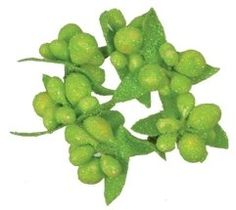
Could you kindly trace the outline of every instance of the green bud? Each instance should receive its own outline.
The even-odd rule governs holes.
[[[161,135],[157,140],[156,146],[158,150],[165,153],[165,152],[169,152],[175,149],[175,144],[177,139],[177,135],[175,134],[163,134],[165,135]]]
[[[189,162],[202,162],[206,159],[207,155],[207,152],[206,147],[203,140],[197,135],[188,133],[189,134],[184,134],[184,135],[180,140],[178,144],[178,148],[181,155],[184,159],[185,160]]]
[[[55,77],[49,77],[46,84],[46,89],[48,93],[48,94],[52,100],[56,103],[63,104],[63,105],[68,104],[68,103],[65,96],[65,89],[63,81],[58,77],[54,76]]]
[[[175,74],[172,78],[170,83],[171,89],[175,92],[179,94],[187,93],[191,89],[192,83],[190,79],[184,76],[179,74]]]
[[[74,147],[71,149],[70,150],[70,156],[69,158],[71,163],[76,166],[79,166],[88,162],[92,159],[94,154],[95,154],[95,150],[92,146],[88,145],[83,145],[85,146]]]
[[[65,80],[65,88],[66,96],[69,101],[72,105],[76,105],[83,97],[88,96],[90,95],[92,90],[91,87],[90,82],[87,78],[87,77],[79,73],[72,73],[68,75]]]
[[[77,64],[75,65],[80,65],[88,63],[98,50],[98,45],[94,37],[91,35],[87,33],[80,33],[72,37],[69,43],[69,48],[70,56],[72,63]]]
[[[217,105],[213,104],[203,104],[196,106],[191,112],[188,119],[187,124],[191,127],[198,130],[207,130],[211,129],[215,127],[219,121],[221,117],[221,111],[219,107]]]
[[[67,61],[69,60],[69,54],[68,47],[67,43],[63,40],[55,40],[50,43],[49,48],[52,53],[56,58],[60,60]]]
[[[61,28],[59,32],[58,37],[59,40],[63,40],[67,42],[69,42],[71,38],[77,34],[81,33],[82,32],[81,28],[77,25],[72,23],[68,23],[70,24],[67,24]]]
[[[161,88],[159,90],[159,94],[162,96],[167,96],[171,94],[171,89],[169,85],[170,84],[167,84],[165,85]]]
[[[172,118],[162,118],[157,121],[156,126],[159,132],[163,134],[168,133],[174,133],[178,131],[181,127],[182,125],[180,121],[176,119]]]
[[[106,176],[110,177],[114,177],[119,176],[122,172],[122,166],[119,161],[111,156],[107,155],[102,155],[100,162],[102,171],[103,171]]]
[[[93,160],[81,166],[80,167],[78,170],[78,177],[80,181],[86,184],[95,184],[101,181],[104,177],[104,175],[102,171],[100,166],[100,162],[99,159],[95,158]]]
[[[149,91],[152,91],[157,90],[165,86],[168,80],[164,72],[164,69],[158,65],[156,64],[148,64],[144,66],[140,69],[140,71],[138,77],[139,82],[143,87]]]
[[[128,66],[130,71],[133,72],[134,72],[139,69],[144,65],[144,59],[142,55],[135,53],[137,54],[131,54],[129,57],[129,62]]]
[[[68,106],[65,106],[57,108],[55,113],[56,121],[60,124],[66,125],[73,124],[76,120],[76,115],[73,109]]]
[[[111,62],[115,68],[119,70],[124,68],[128,65],[128,61],[126,56],[123,54],[117,51],[115,51],[111,54],[110,58]]]
[[[126,23],[126,21],[121,11],[117,9],[112,9],[106,14],[108,14],[109,26],[110,24],[111,28],[115,29],[115,31],[116,31],[121,28],[125,27]]]
[[[85,145],[89,144],[93,146],[96,146],[97,144],[96,140],[87,133],[83,128],[78,126],[78,125],[73,124],[68,126],[67,126],[65,130],[65,138],[68,143],[74,145]]]
[[[77,108],[81,111],[79,112],[86,113],[91,112],[93,110],[97,109],[99,106],[99,102],[96,97],[92,96],[88,96],[83,98],[79,101],[79,102],[77,106]]]
[[[206,62],[203,56],[200,52],[193,50],[188,50],[180,54],[180,57],[179,62],[176,66],[175,69],[182,74],[183,74],[189,77],[196,77],[201,75],[204,70],[205,66],[206,66]]]
[[[34,97],[33,102],[33,107],[36,113],[41,117],[44,115],[46,109],[50,107],[54,107],[54,104],[52,100],[49,96],[48,93],[44,92],[42,92],[38,94]]]
[[[87,64],[82,66],[81,67],[86,70],[87,73],[92,81],[98,84],[103,84],[105,80],[105,73],[103,69],[98,67],[99,66],[89,65],[91,64]]]
[[[127,54],[131,54],[137,52],[142,46],[143,42],[143,38],[142,33],[139,29],[132,27],[123,27],[125,28],[121,28],[115,35],[114,40],[115,48],[122,53]]]
[[[176,98],[177,104],[178,109],[181,114],[183,118],[186,118],[194,107],[195,105],[195,100],[194,96],[190,93],[186,93],[184,94],[178,95],[177,100]]]
[[[42,57],[48,59],[54,60],[55,58],[55,57],[51,51],[49,47],[50,44],[49,43],[45,43],[41,45],[39,49],[39,52]]]
[[[58,124],[55,117],[55,112],[56,108],[54,107],[48,107],[48,109],[47,107],[43,116],[43,123],[45,127],[48,131],[52,131],[56,129],[58,126]]]
[[[101,117],[97,116],[92,116],[94,117],[90,117],[84,120],[84,124],[83,122],[84,127],[88,132],[90,134],[95,138],[101,142],[105,142],[113,140],[114,137],[113,134],[111,126],[106,120]]]
[[[160,55],[164,61],[168,66],[175,66],[178,62],[179,58],[178,54],[175,49],[173,45],[169,43],[165,43],[163,44],[162,44],[159,50]]]

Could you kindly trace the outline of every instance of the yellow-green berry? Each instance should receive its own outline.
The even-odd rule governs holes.
[[[48,59],[54,60],[55,58],[55,57],[51,51],[49,47],[50,43],[45,43],[41,45],[39,49],[39,52],[42,57]]]
[[[98,84],[103,84],[105,80],[105,71],[101,68],[100,68],[97,66],[92,65],[88,64],[84,65],[82,65],[81,68],[85,69],[90,79],[94,82]]]
[[[188,134],[184,134],[178,143],[178,148],[180,153],[184,160],[188,161],[189,162],[203,162],[206,158],[208,153],[207,152],[206,147],[203,140],[198,135],[194,134],[186,133]]]
[[[83,146],[79,146],[75,147],[75,146],[71,149],[70,150],[70,155],[69,159],[72,164],[76,166],[79,166],[88,162],[92,159],[94,154],[95,154],[95,149],[90,145],[85,145]]]
[[[104,177],[104,175],[101,169],[100,164],[100,160],[97,158],[95,158],[89,162],[85,164],[80,166],[78,170],[78,177],[80,181],[86,184],[95,184],[101,181]]]
[[[96,146],[97,144],[96,140],[92,137],[88,133],[86,130],[81,127],[75,124],[73,124],[68,126],[67,126],[65,130],[65,138],[68,143],[74,145],[84,145],[89,144],[93,146]]]
[[[102,171],[103,171],[106,176],[110,177],[114,177],[119,176],[122,172],[122,166],[120,162],[116,159],[113,157],[109,155],[102,155],[100,162]]]
[[[194,96],[190,93],[184,93],[186,94],[181,94],[177,96],[176,103],[177,103],[177,107],[183,118],[186,118],[194,107],[195,105],[195,100]]]
[[[143,38],[142,33],[139,29],[132,27],[123,27],[125,28],[121,28],[115,35],[114,40],[115,48],[122,53],[127,54],[131,54],[137,52],[142,46],[143,42]]]
[[[43,123],[45,127],[48,131],[52,131],[56,129],[58,126],[58,122],[56,120],[55,116],[55,112],[56,108],[54,107],[48,107],[48,109],[47,107],[43,116]]]
[[[128,65],[128,61],[127,57],[123,54],[117,51],[116,51],[112,53],[110,57],[111,62],[115,68],[119,70],[119,69],[123,69],[124,68]]]
[[[129,57],[129,62],[128,67],[131,72],[134,72],[139,69],[144,65],[144,60],[143,56],[137,53],[133,54],[132,53]]]
[[[88,96],[91,94],[91,86],[90,82],[87,78],[87,77],[79,73],[72,73],[68,75],[65,80],[65,88],[66,96],[69,101],[72,105],[77,105],[78,103],[83,97]]]
[[[66,125],[73,124],[76,120],[76,116],[75,112],[71,107],[67,106],[65,106],[57,108],[55,113],[56,121],[60,124]]]
[[[161,118],[157,121],[156,126],[159,132],[163,134],[168,133],[172,133],[176,132],[180,129],[182,125],[180,121],[174,118]]]
[[[94,37],[91,35],[87,33],[80,33],[72,37],[69,43],[69,48],[70,56],[72,63],[73,63],[77,65],[81,65],[89,62],[92,57],[97,51],[98,49],[98,45]]]
[[[88,133],[99,141],[102,142],[107,142],[113,140],[114,136],[113,137],[113,132],[111,126],[104,118],[97,116],[92,116],[94,117],[90,117],[86,119],[85,119],[83,124],[85,129],[86,129]]]
[[[219,121],[221,117],[221,111],[219,107],[217,105],[213,104],[202,104],[193,108],[193,109],[190,114],[187,122],[188,126],[198,130],[207,130],[211,129],[215,127]]]
[[[172,134],[164,134],[159,137],[158,138],[156,144],[157,149],[160,151],[166,153],[164,152],[169,152],[175,149],[175,145],[177,138],[177,136],[178,135],[170,133]]]
[[[190,88],[191,90],[192,83],[190,79],[183,75],[177,74],[175,74],[171,79],[170,86],[172,90],[176,93],[181,94],[189,92]]]
[[[109,10],[107,14],[108,14],[108,18],[109,24],[114,30],[117,30],[123,27],[125,27],[126,23],[126,21],[121,11],[117,9],[113,9]]]
[[[138,77],[139,82],[146,90],[151,91],[157,90],[161,88],[166,84],[168,80],[164,72],[164,69],[158,65],[156,64],[147,64],[140,69]]]
[[[195,77],[200,76],[203,72],[206,65],[206,62],[203,56],[200,52],[193,50],[188,50],[184,52],[183,51],[180,55],[180,58],[178,63],[175,67],[176,70],[182,74],[183,74],[189,77]]]
[[[173,45],[169,43],[165,43],[163,44],[162,44],[159,50],[160,55],[164,61],[168,66],[174,66],[178,63],[179,57],[179,56],[175,49]]]
[[[77,34],[81,33],[82,32],[81,28],[77,25],[72,23],[68,23],[70,24],[67,24],[61,28],[59,32],[58,37],[59,40],[63,40],[67,42],[69,42],[71,38]]]
[[[105,59],[103,55],[100,50],[97,50],[91,57],[88,62],[88,64],[90,64],[96,66],[100,66],[104,63]]]
[[[50,43],[49,48],[52,53],[56,58],[60,60],[67,61],[69,60],[69,54],[68,47],[67,43],[63,40],[55,40]]]
[[[77,108],[78,108],[80,112],[85,113],[87,113],[93,110],[94,110],[99,107],[99,102],[96,97],[92,96],[88,96],[83,98],[79,101],[79,102],[77,106]]]
[[[47,92],[41,92],[35,96],[33,100],[33,107],[36,113],[41,117],[44,115],[46,109],[54,106],[54,104],[52,100],[49,96]]]
[[[45,86],[46,86],[46,91],[47,89],[48,94],[52,100],[56,103],[62,104],[64,105],[68,103],[66,99],[65,93],[65,89],[63,81],[58,77],[54,76],[55,77],[49,77]]]

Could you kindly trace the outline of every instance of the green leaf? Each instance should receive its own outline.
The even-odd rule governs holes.
[[[148,93],[139,83],[137,77],[137,75],[132,73],[129,73],[123,80],[115,91],[113,97],[114,102],[122,102],[137,98],[138,98]]]
[[[143,31],[144,41],[142,53],[147,63],[161,63],[161,59],[159,53],[159,49],[162,44],[166,42],[164,30],[154,10],[155,9],[151,9],[145,16],[143,24]]]
[[[124,116],[118,111],[112,111],[108,110],[110,111],[106,111],[102,113],[101,117],[102,117],[108,121],[111,126],[113,130],[113,132],[117,131],[117,130],[120,126],[124,124],[125,120]]]
[[[212,141],[207,141],[207,144],[210,146],[214,147],[227,149],[228,147],[228,138],[225,131],[224,131],[220,125],[217,125],[215,128],[216,136],[214,140]]]
[[[208,64],[204,70],[203,74],[198,77],[192,78],[191,79],[194,85],[195,84],[196,84],[202,81],[207,79],[215,74],[219,71],[219,68],[213,67],[209,65]]]
[[[102,13],[100,17],[100,23],[103,33],[104,36],[107,44],[107,51],[109,55],[115,50],[114,44],[113,41],[115,33],[109,24],[109,22],[108,11],[106,11]]]
[[[147,93],[137,99],[140,103],[144,104],[147,108],[150,108],[151,106],[151,93],[149,93],[151,92]]]
[[[104,194],[106,202],[107,206],[108,205],[115,199],[119,196],[125,184],[128,167],[128,159],[124,160],[119,162],[121,162],[123,167],[123,171],[122,174],[118,176],[113,178],[105,177],[105,190]]]
[[[138,121],[132,126],[132,130],[134,130],[136,132],[150,136],[158,136],[159,134],[159,133],[156,127],[156,123],[158,119],[162,117],[163,113],[164,112],[159,112],[159,113],[151,115],[146,118],[142,119]]]
[[[155,145],[146,140],[141,139],[137,138],[134,136],[126,129],[122,126],[120,126],[120,127],[117,131],[116,135],[117,139],[117,147],[119,147],[120,152],[120,156],[124,158],[130,157],[132,156],[148,154],[154,151],[155,151]]]

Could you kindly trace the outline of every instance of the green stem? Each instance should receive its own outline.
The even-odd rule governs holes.
[[[177,108],[176,101],[176,94],[172,92],[168,95],[166,96],[162,96],[164,95],[159,94],[163,107],[164,112],[166,116],[171,117],[178,118],[179,116],[179,112]]]

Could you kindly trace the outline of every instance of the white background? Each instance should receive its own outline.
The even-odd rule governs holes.
[[[189,210],[210,209],[219,210],[223,209],[236,210],[236,172],[235,168],[236,156],[235,130],[236,122],[235,82],[236,38],[236,7],[233,0],[199,0],[195,1],[183,0],[97,0],[76,1],[68,0],[56,1],[8,0],[0,2],[0,120],[1,124],[0,131],[0,209],[5,210],[23,209],[28,210],[56,209],[111,210],[146,209],[151,210],[158,209],[167,210],[174,209]],[[114,7],[121,9],[129,22],[134,17],[144,13],[151,7],[155,8],[165,28],[168,41],[174,44],[179,51],[191,48],[201,51],[205,56],[209,64],[220,67],[222,71],[207,81],[195,86],[192,90],[196,97],[198,103],[210,102],[219,104],[223,111],[221,122],[228,134],[230,142],[229,150],[209,148],[209,154],[207,160],[202,164],[191,164],[182,160],[177,150],[168,155],[168,162],[164,161],[154,154],[132,158],[125,187],[120,197],[113,202],[110,206],[106,207],[103,197],[103,183],[94,186],[84,185],[77,180],[76,168],[68,162],[68,146],[64,139],[62,130],[50,135],[34,138],[22,138],[10,135],[9,130],[30,131],[43,130],[42,122],[34,113],[31,105],[33,96],[44,89],[41,80],[42,73],[62,76],[63,67],[58,65],[35,63],[16,63],[17,59],[32,56],[38,56],[38,48],[41,43],[55,39],[60,27],[69,22],[78,23],[84,31],[94,34],[101,46],[104,42],[98,19],[101,12]],[[129,127],[138,119],[162,109],[158,99],[155,95],[152,108],[148,110],[134,101],[121,104],[116,107],[124,113],[127,118],[126,126]],[[107,74],[106,86],[114,89],[119,82],[113,68],[107,62],[105,66]]]

